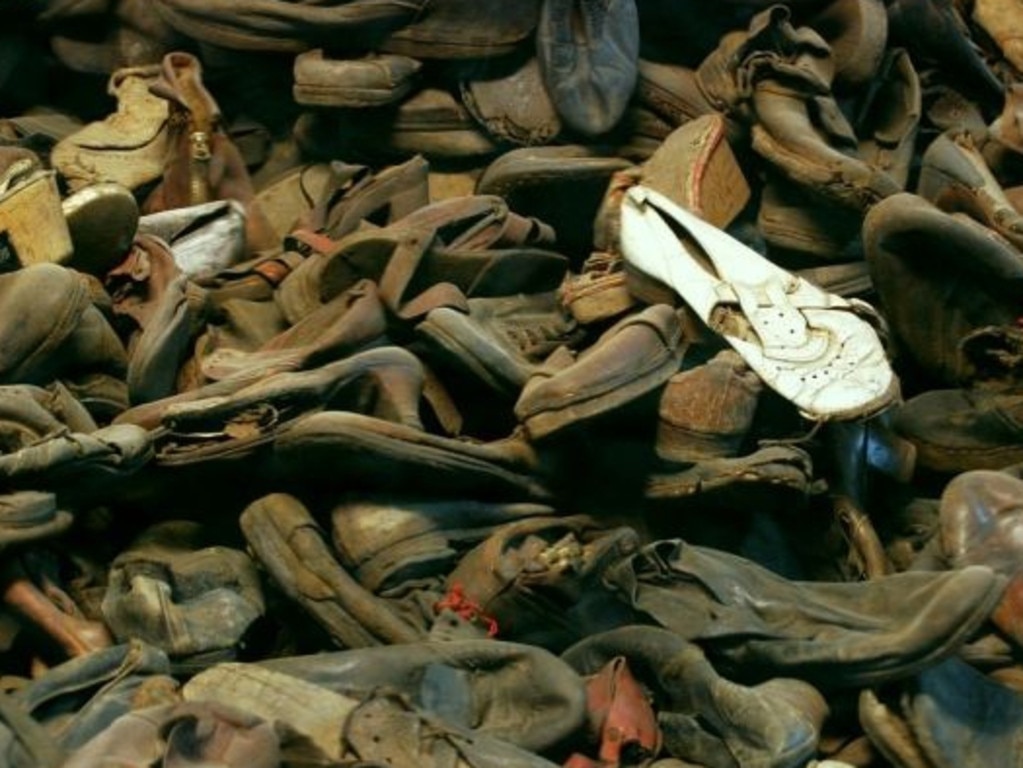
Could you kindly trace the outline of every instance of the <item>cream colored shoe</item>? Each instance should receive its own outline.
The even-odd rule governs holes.
[[[898,384],[876,331],[860,315],[877,313],[866,303],[837,297],[778,267],[738,241],[650,189],[638,184],[626,193],[621,212],[621,245],[628,269],[673,289],[711,330],[721,335],[771,388],[795,404],[807,418],[815,420],[848,419],[869,416],[892,404],[898,395]]]
[[[168,102],[150,93],[149,86],[156,82],[160,72],[159,64],[121,69],[112,75],[108,84],[108,93],[117,99],[117,110],[103,120],[91,123],[57,143],[51,154],[52,166],[63,176],[72,192],[96,182],[116,182],[132,190],[162,177],[167,150]]]

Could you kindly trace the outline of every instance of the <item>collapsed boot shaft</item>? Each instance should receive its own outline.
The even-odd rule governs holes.
[[[160,76],[150,88],[151,93],[169,102],[168,150],[162,181],[144,203],[144,212],[150,213],[196,205],[220,199],[233,199],[242,204],[247,214],[246,230],[247,242],[250,250],[269,248],[277,244],[276,233],[254,200],[255,192],[241,153],[224,130],[222,115],[218,104],[203,82],[202,65],[196,57],[188,53],[178,51],[167,54],[162,61]]]

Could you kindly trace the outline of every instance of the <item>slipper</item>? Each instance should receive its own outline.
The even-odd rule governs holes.
[[[709,328],[723,337],[770,387],[797,406],[803,415],[811,420],[850,419],[873,415],[894,402],[900,389],[875,330],[860,315],[877,315],[868,304],[832,295],[775,265],[719,229],[683,209],[664,196],[640,184],[627,191],[621,211],[621,244],[626,263],[638,280],[652,279],[673,289]]]

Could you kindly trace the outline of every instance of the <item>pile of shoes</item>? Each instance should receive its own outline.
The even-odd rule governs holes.
[[[947,768],[1023,765],[1023,5],[1007,0],[198,0],[20,0],[0,7],[0,762],[18,768],[142,767],[655,768]]]

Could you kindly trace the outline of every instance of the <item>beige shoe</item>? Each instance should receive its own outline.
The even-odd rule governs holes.
[[[974,0],[973,19],[997,44],[1005,58],[1019,71],[1023,73],[1023,5],[1017,0]]]
[[[52,151],[51,164],[63,176],[72,192],[96,182],[115,182],[134,190],[161,177],[167,150],[167,124],[169,111],[167,102],[149,92],[150,85],[155,83],[160,71],[158,65],[120,69],[111,76],[107,91],[118,100],[117,110],[102,121],[93,122],[59,142]]]
[[[63,263],[72,255],[72,242],[62,210],[54,172],[42,170],[34,159],[25,158],[12,163],[0,176],[0,271],[7,271],[32,264],[49,262]]]

